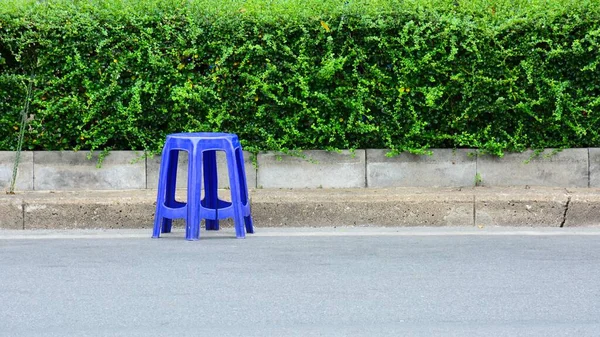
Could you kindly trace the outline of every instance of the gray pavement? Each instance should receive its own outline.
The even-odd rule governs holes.
[[[102,231],[0,231],[0,336],[512,336],[598,336],[600,324],[600,229],[438,228],[345,228],[262,229],[243,240],[235,239],[231,229],[208,233],[203,231],[201,241],[187,242],[180,229],[159,239],[149,239],[150,230]]]

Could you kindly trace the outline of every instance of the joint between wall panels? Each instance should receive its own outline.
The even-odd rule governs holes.
[[[367,188],[368,188],[368,160],[367,149],[364,149],[365,157],[365,161],[364,178],[364,187]]]
[[[479,174],[478,168],[479,156],[479,150],[476,150],[475,155],[475,173],[474,182],[474,186],[477,186],[477,178]],[[474,222],[475,220],[475,214],[474,216]],[[475,209],[474,207],[474,211],[475,213]]]
[[[591,163],[590,152],[590,148],[588,148],[587,151],[587,161],[588,165],[587,176],[587,187],[590,188],[591,186]]]
[[[256,167],[254,167],[255,172],[254,183],[254,188],[258,188],[258,177],[259,171],[258,173],[259,168],[258,157],[256,158],[257,162]]]
[[[32,154],[32,190],[36,191],[35,186],[35,179],[36,181],[35,172],[35,157],[36,151],[33,151]]]
[[[148,159],[147,152],[144,159],[145,165],[145,189],[148,189]]]

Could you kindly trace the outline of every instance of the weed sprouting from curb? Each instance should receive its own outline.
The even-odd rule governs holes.
[[[483,184],[483,180],[480,173],[476,173],[474,181],[476,187],[477,186],[482,186]]]
[[[20,125],[18,141],[14,163],[13,168],[11,181],[9,189],[6,194],[15,194],[14,191],[15,188],[18,169],[24,138],[25,128],[27,121],[27,117],[29,113],[30,104],[31,100],[33,83],[33,75],[31,75],[29,79],[29,83],[27,86],[27,90],[25,102],[22,112],[22,117]]]

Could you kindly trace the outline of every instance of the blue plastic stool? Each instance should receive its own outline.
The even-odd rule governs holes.
[[[234,221],[236,238],[244,238],[246,232],[254,233],[247,187],[243,153],[237,135],[225,133],[179,133],[168,135],[163,149],[159,177],[153,238],[158,238],[161,233],[170,233],[173,219],[183,218],[186,222],[186,240],[199,240],[201,219],[206,219],[206,230],[219,230],[219,219],[232,217]],[[187,193],[187,203],[175,201],[175,195],[178,159],[179,151],[187,151],[189,155]],[[231,194],[231,202],[219,199],[217,193],[218,189],[216,151],[225,151],[227,161]],[[205,197],[201,200],[202,179],[204,183]]]

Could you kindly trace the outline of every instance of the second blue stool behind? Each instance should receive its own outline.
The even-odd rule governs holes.
[[[244,238],[246,232],[254,233],[250,208],[242,148],[239,142],[237,135],[225,133],[179,133],[168,135],[163,150],[159,173],[159,177],[153,237],[158,238],[161,233],[167,233],[171,231],[173,219],[182,218],[186,221],[186,240],[198,240],[200,233],[200,221],[205,218],[207,230],[219,230],[219,219],[233,218],[235,227],[236,237]],[[175,201],[175,195],[178,159],[179,151],[185,151],[189,153],[187,192],[187,203]],[[226,156],[231,194],[231,202],[225,201],[218,198],[218,191],[216,151],[224,151]],[[205,198],[201,200],[202,183],[204,184]]]

